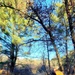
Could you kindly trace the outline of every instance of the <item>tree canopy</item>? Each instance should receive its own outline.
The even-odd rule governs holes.
[[[0,32],[2,33],[1,35],[5,34],[4,35],[3,37],[0,37],[0,40],[5,41],[2,43],[6,42],[6,48],[9,43],[10,51],[10,59],[12,60],[11,63],[12,64],[11,67],[13,67],[12,69],[14,68],[17,57],[18,52],[23,49],[25,49],[25,46],[29,47],[29,52],[25,52],[25,55],[30,55],[30,47],[34,46],[35,42],[37,42],[36,47],[40,40],[42,44],[40,45],[41,47],[41,51],[43,49],[42,46],[45,47],[45,52],[47,49],[48,57],[48,63],[50,58],[49,54],[52,50],[53,51],[57,54],[56,55],[58,61],[59,67],[63,69],[62,65],[61,56],[61,52],[63,52],[63,55],[66,54],[66,59],[69,59],[68,58],[68,50],[72,47],[68,47],[69,43],[70,45],[69,41],[71,42],[73,49],[74,47],[74,53],[75,51],[75,19],[75,5],[74,7],[75,1],[67,0],[62,1],[64,2],[52,1],[51,0],[52,4],[47,4],[47,2],[46,0],[42,1],[38,0],[10,0],[0,0]],[[34,48],[36,49],[38,47]],[[74,56],[75,58],[75,53]],[[8,40],[9,38],[9,42]],[[67,61],[69,60],[65,60]],[[50,68],[50,65],[49,66]]]

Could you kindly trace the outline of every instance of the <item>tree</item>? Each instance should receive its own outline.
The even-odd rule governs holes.
[[[53,6],[48,6],[50,7],[47,6],[45,1],[42,2],[40,1],[39,0],[37,4],[37,0],[33,3],[35,4],[29,8],[29,11],[31,11],[29,15],[28,13],[27,16],[36,21],[40,24],[41,24],[41,25],[44,29],[46,33],[48,33],[50,39],[52,44],[53,44],[54,49],[56,53],[57,59],[58,57],[59,67],[62,68],[60,57],[58,51],[57,47],[56,46],[54,37],[52,33],[53,27],[51,26],[52,22],[51,24],[51,19],[50,14],[53,12],[54,8]],[[44,3],[46,4],[43,4]]]
[[[34,23],[28,18],[23,18],[22,16],[24,15],[21,13],[23,12],[24,13],[26,13],[27,9],[26,8],[27,8],[26,4],[27,2],[26,0],[24,5],[23,0],[19,1],[21,0],[13,0],[9,2],[9,0],[6,1],[2,0],[4,1],[0,0],[0,12],[1,10],[0,14],[1,18],[0,16],[0,28],[3,34],[4,32],[5,36],[0,39],[3,40],[8,46],[9,44],[9,47],[7,46],[9,48],[10,52],[10,58],[9,56],[10,60],[10,70],[12,73],[15,66],[16,61],[19,49],[20,46],[19,45],[23,43],[24,39],[23,36],[24,38],[24,32],[26,31],[26,27]],[[18,12],[21,11],[23,11],[22,12]],[[25,11],[24,11],[22,10],[26,10]],[[23,6],[24,8],[22,8]]]
[[[63,33],[62,38],[65,44],[65,46],[64,44],[65,48],[66,49],[61,51],[65,52],[64,51],[66,52],[66,65],[67,69],[66,67],[67,70],[69,64],[68,59],[68,41],[69,39],[67,38],[71,38],[69,36],[69,31],[68,26],[69,28],[68,24],[67,15],[65,11],[65,8],[63,3],[55,3],[56,10],[55,10],[57,15],[55,16],[58,18],[58,22],[56,23],[60,23],[62,28],[64,27],[64,30],[61,30]],[[58,31],[60,32],[58,34],[62,32]],[[63,11],[64,11],[64,12],[63,13]],[[59,34],[59,36],[60,36],[60,35]]]
[[[61,23],[61,25],[64,25],[66,29],[66,37],[65,37],[65,40],[66,40],[66,62],[67,62],[67,68],[69,68],[69,66],[68,65],[71,64],[68,62],[68,48],[67,47],[68,44],[67,43],[68,38],[70,38],[71,35],[72,41],[74,45],[74,36],[75,36],[75,33],[74,33],[74,1],[71,1],[71,0],[65,0],[65,2],[64,3],[56,3],[56,6],[59,8],[56,8],[56,10],[58,14],[57,16],[59,20],[58,22],[60,22]],[[65,9],[67,9],[65,10]],[[64,12],[63,12],[64,11]],[[71,40],[71,39],[70,39]],[[75,50],[75,49],[74,50]],[[75,56],[74,56],[75,57]],[[75,59],[75,58],[74,59]],[[74,61],[75,61],[75,60]]]
[[[22,23],[23,23],[25,19],[26,26],[28,24],[29,25],[30,23],[30,25],[34,22],[32,20],[39,22],[36,24],[41,24],[41,26],[42,26],[44,30],[40,30],[46,33],[43,34],[48,34],[48,38],[49,37],[51,42],[53,45],[54,49],[56,53],[57,59],[58,57],[59,66],[62,68],[61,62],[57,46],[58,42],[57,44],[56,41],[58,37],[57,38],[55,33],[57,31],[55,30],[56,24],[59,28],[60,26],[60,21],[62,25],[63,24],[64,24],[63,18],[63,14],[65,16],[66,15],[65,12],[62,11],[66,10],[63,8],[65,8],[64,5],[60,4],[60,3],[56,5],[59,5],[60,10],[58,12],[58,18],[56,12],[54,10],[56,9],[55,6],[51,5],[52,6],[47,5],[46,1],[45,0],[43,1],[38,0],[40,1],[35,0],[35,1],[31,3],[29,0],[27,3],[30,7],[28,7],[28,10],[25,8],[22,9],[23,5],[27,6],[25,5],[27,4],[23,4],[23,2],[21,2],[18,0],[18,2],[15,0],[15,5],[16,3],[15,7],[12,3],[7,3],[7,1],[4,3],[1,2],[1,7],[6,7],[10,9],[10,10],[13,9],[14,13],[14,14],[18,14],[22,16],[21,17],[20,22],[23,17]],[[12,44],[12,48],[14,46],[14,49],[17,47],[15,46],[14,45],[16,43]],[[15,42],[17,40],[12,40],[12,42]],[[19,33],[21,32],[19,32],[21,28],[20,27],[18,31]],[[63,30],[60,29],[59,31],[61,32]],[[68,20],[66,23],[67,23],[66,26],[68,24]],[[14,11],[15,9],[16,11],[17,12]],[[15,23],[14,27],[16,25]],[[26,9],[25,11],[23,10]],[[62,12],[63,12],[64,13],[60,13]],[[22,26],[21,23],[20,25]],[[62,28],[64,27],[63,25]],[[22,31],[21,34],[22,36]],[[18,36],[13,36],[16,37]],[[32,5],[33,3],[33,7]],[[66,18],[65,20],[67,20]],[[14,29],[12,30],[14,31]],[[4,31],[3,29],[2,31]],[[12,32],[14,33],[16,32]],[[21,6],[18,6],[19,5]]]
[[[74,47],[74,63],[75,61],[75,30],[74,32],[75,28],[75,24],[74,26],[75,20],[75,8],[74,4],[75,6],[75,1],[71,0],[64,0],[65,8],[66,9],[67,17],[69,25],[71,36]]]

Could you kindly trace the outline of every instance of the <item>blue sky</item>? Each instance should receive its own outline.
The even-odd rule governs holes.
[[[43,51],[45,54],[45,58],[47,58],[47,47],[46,46],[44,47],[42,42],[40,42],[36,43],[38,42],[34,43],[32,47],[31,48],[30,53],[32,54],[24,56],[27,58],[34,58],[39,59],[37,58],[42,58]],[[68,50],[73,50],[72,41],[70,39],[68,42]],[[50,52],[50,59],[54,58],[55,56],[56,58],[56,54],[53,50],[53,52]],[[29,51],[29,48],[25,47],[23,47],[24,51],[23,50],[23,54],[25,50],[25,52]],[[50,5],[52,0],[46,0],[48,6],[49,5]],[[60,52],[60,54],[62,57],[65,53]],[[63,0],[56,0],[56,2],[61,2]],[[60,50],[62,48],[61,46]]]
[[[39,59],[41,59],[43,55],[43,53],[46,54],[44,55],[46,59],[47,57],[48,59],[47,55],[47,46],[46,45],[44,46],[42,42],[37,42],[33,44],[31,48],[30,53],[29,55],[24,55],[25,59],[26,58]],[[30,49],[26,47],[22,47],[23,49],[23,55],[24,53],[24,52],[28,52],[29,50]],[[50,52],[50,59],[54,57],[55,57],[55,52],[53,51],[54,52]],[[20,53],[22,52],[21,50]]]
[[[44,54],[45,58],[49,58],[47,56],[47,46],[45,45],[41,42],[36,42],[32,45],[31,50],[30,48],[26,47],[22,47],[23,49],[24,50],[19,52],[23,54],[22,55],[26,58],[37,59],[41,59],[44,52],[45,56]],[[73,50],[73,47],[71,39],[69,42],[68,40],[68,50]],[[54,58],[55,56],[56,58],[56,54],[55,51],[51,51],[50,54],[50,59]],[[29,49],[30,49],[30,54],[29,55],[25,55],[24,53],[29,51]],[[60,52],[61,57],[62,56],[65,55],[65,51],[64,53]],[[61,46],[60,50],[62,48]],[[20,53],[20,55],[21,55],[21,54]]]
[[[22,45],[21,50],[20,52],[19,50],[19,55],[23,57],[24,56],[26,58],[36,58],[34,59],[42,58],[43,52],[45,54],[45,58],[47,58],[47,47],[46,45],[45,47],[43,42],[37,42],[32,44],[34,45],[32,46],[30,51],[30,55],[24,55],[24,52],[28,52],[29,50],[29,48],[27,47],[23,47]],[[72,41],[70,41],[72,40],[68,41],[68,48],[69,50],[73,50]],[[55,56],[56,58],[56,55],[54,51],[52,52],[50,52],[50,59],[54,58]],[[48,6],[49,5],[50,5],[52,0],[46,0]],[[26,40],[30,38],[34,38],[32,36],[30,37],[26,37],[25,36]],[[41,35],[44,35],[44,30],[42,30],[43,34]],[[61,2],[61,0],[56,0],[59,2]],[[7,48],[3,46],[3,49]],[[60,54],[63,55],[63,53]],[[34,33],[33,35],[35,35]],[[2,36],[4,36],[3,34]],[[62,48],[62,47],[61,46],[61,48]]]

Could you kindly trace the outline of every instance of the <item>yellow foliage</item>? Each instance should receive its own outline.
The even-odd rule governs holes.
[[[39,38],[41,36],[36,36],[38,35],[34,36],[35,39]]]
[[[64,75],[63,72],[62,72],[58,70],[54,72],[57,74],[55,75]]]
[[[20,11],[17,11],[8,7],[7,8],[5,7],[0,7],[0,26],[1,26],[4,33],[9,33],[12,39],[12,43],[17,44],[18,44],[22,43],[24,39],[19,37],[19,33],[25,30],[26,26],[28,26],[32,24],[34,22],[28,19],[30,18],[26,19],[25,18],[21,16],[20,12],[21,11],[25,13],[26,13],[28,5],[27,6],[27,2],[31,1],[29,0],[16,0],[16,2],[15,4],[15,0],[4,0],[5,3],[5,5],[13,7],[19,9]],[[2,3],[3,0],[0,0]]]
[[[61,16],[63,12],[64,14],[65,10],[65,6],[66,5],[62,4],[58,6],[57,5],[56,10],[57,14],[61,14]],[[57,2],[56,4],[58,4]]]
[[[57,3],[54,5],[58,6],[56,8],[56,13],[58,17],[59,18],[59,22],[63,25],[68,26],[68,20],[65,8],[65,5],[62,3]],[[58,20],[58,19],[56,20],[57,22]]]
[[[66,25],[67,27],[68,25],[68,19],[66,11],[64,14],[64,18]]]
[[[15,0],[4,0],[5,4],[11,6],[15,7]]]
[[[60,7],[64,4],[60,3],[57,3],[55,5],[58,7]]]
[[[0,18],[0,25],[1,27],[3,22],[2,22]]]
[[[53,20],[53,22],[59,22],[59,19],[56,15],[52,14],[50,16],[51,20]]]
[[[65,11],[64,15],[65,21],[67,18],[67,13]]]
[[[21,44],[23,41],[23,39],[16,35],[12,35],[12,43],[17,44]]]
[[[25,19],[24,22],[26,27],[27,25],[28,27],[28,20]]]
[[[28,0],[23,1],[25,0],[17,0],[17,9],[21,10],[22,12],[26,13],[27,9],[27,2]]]

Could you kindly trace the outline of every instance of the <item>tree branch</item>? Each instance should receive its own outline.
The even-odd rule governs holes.
[[[37,17],[38,17],[39,21],[39,22],[45,30],[47,33],[48,31],[44,24],[43,23],[43,22],[40,17],[36,10],[37,9],[34,9],[31,5],[31,8]]]
[[[27,16],[28,17],[29,17],[34,20],[40,23],[40,21],[34,18],[33,17],[26,14]]]
[[[27,44],[33,42],[43,41],[47,42],[45,41],[51,41],[49,40],[40,40],[42,39],[37,40],[31,39],[31,40],[25,43],[20,44],[19,46],[21,46],[25,44]]]
[[[8,47],[11,47],[10,43],[9,45],[8,42],[6,40],[0,37],[0,40],[4,41],[7,45]],[[11,48],[7,48],[9,49]]]

